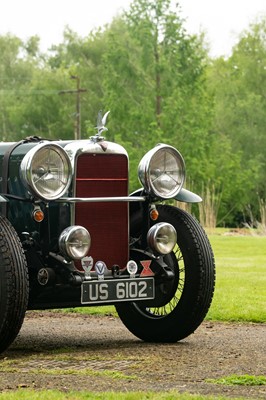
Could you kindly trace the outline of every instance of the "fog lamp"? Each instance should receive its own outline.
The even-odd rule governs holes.
[[[147,236],[147,241],[150,248],[157,253],[164,254],[169,254],[173,249],[176,244],[177,238],[176,230],[171,224],[162,222],[154,225],[149,229]]]
[[[72,226],[65,229],[61,234],[59,238],[59,246],[60,250],[64,255],[66,257],[75,260],[81,259],[86,256],[90,248],[91,244],[91,238],[89,233],[84,227],[80,226]]]

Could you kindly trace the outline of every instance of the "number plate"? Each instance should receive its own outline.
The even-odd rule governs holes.
[[[154,277],[148,277],[146,278],[132,278],[124,280],[125,279],[96,280],[98,281],[86,281],[82,283],[81,290],[81,304],[89,304],[110,303],[127,301],[146,300],[154,298]]]

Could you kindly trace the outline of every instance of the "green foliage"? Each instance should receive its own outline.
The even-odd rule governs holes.
[[[189,36],[183,28],[183,22],[179,16],[179,10],[169,1],[163,1],[155,2],[151,0],[143,1],[136,0],[132,4],[129,12],[119,19],[114,21],[107,35],[108,47],[104,57],[104,93],[105,103],[109,105],[115,117],[119,122],[110,123],[111,133],[119,125],[119,135],[113,133],[112,138],[116,140],[120,136],[125,147],[129,149],[130,158],[135,164],[140,159],[135,156],[140,156],[159,142],[163,142],[176,145],[184,154],[191,164],[192,181],[198,181],[197,173],[199,169],[196,160],[204,154],[208,133],[208,124],[210,120],[208,116],[208,98],[204,93],[204,75],[205,55],[201,40],[193,36]],[[135,165],[131,177],[131,190],[138,188]]]
[[[235,47],[231,56],[228,60],[220,59],[214,61],[209,70],[209,77],[208,81],[210,93],[214,95],[214,131],[216,135],[224,135],[231,141],[231,152],[234,159],[234,153],[240,155],[240,162],[237,174],[240,175],[239,183],[233,180],[237,193],[231,190],[228,200],[231,204],[238,203],[234,213],[236,218],[238,212],[245,212],[248,205],[253,204],[253,211],[257,218],[259,211],[257,197],[265,200],[266,194],[265,178],[266,166],[266,142],[265,132],[266,116],[265,112],[266,106],[266,72],[265,68],[266,52],[265,40],[266,30],[266,18],[262,16],[261,20],[250,25],[249,30],[243,32],[238,43]]]
[[[14,139],[17,137],[17,130],[20,123],[19,119],[21,108],[21,101],[20,96],[24,94],[26,89],[29,85],[34,69],[34,65],[26,54],[23,59],[21,55],[24,49],[22,41],[16,37],[9,34],[5,36],[0,36],[0,47],[1,51],[0,68],[0,139],[6,141]]]

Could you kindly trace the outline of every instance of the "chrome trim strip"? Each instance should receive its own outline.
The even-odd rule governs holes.
[[[86,202],[90,203],[95,202],[145,202],[147,197],[139,196],[132,197],[134,196],[131,197],[100,197],[82,198],[76,197],[62,198],[55,201],[58,202],[62,203],[70,202],[68,203]]]

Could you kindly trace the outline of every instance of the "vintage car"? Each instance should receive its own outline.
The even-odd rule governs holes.
[[[184,188],[185,176],[185,165],[181,154],[171,145],[159,144],[147,152],[139,163],[138,174],[142,186],[133,193],[128,194],[129,174],[128,154],[122,146],[108,141],[103,136],[108,113],[98,119],[98,133],[86,140],[53,141],[30,137],[16,143],[0,143],[1,210],[0,221],[0,352],[4,351],[13,342],[20,330],[26,311],[33,310],[114,304],[121,320],[132,333],[144,341],[163,342],[175,342],[188,336],[201,324],[210,306],[214,292],[215,272],[213,252],[204,230],[192,215],[175,206],[179,202],[201,202],[200,197]]]

